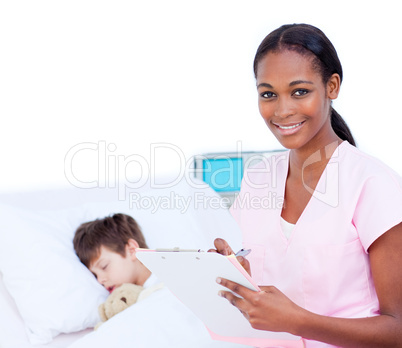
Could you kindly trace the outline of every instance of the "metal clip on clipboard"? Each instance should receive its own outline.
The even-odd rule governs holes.
[[[178,247],[173,247],[175,248],[156,248],[155,251],[158,252],[203,252],[203,250],[199,249],[182,249]]]

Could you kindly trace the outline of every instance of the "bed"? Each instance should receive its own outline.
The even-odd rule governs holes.
[[[175,183],[153,184],[148,183],[137,189],[105,188],[87,189],[73,188],[32,192],[9,193],[0,195],[0,348],[21,348],[44,347],[50,348],[127,347],[190,347],[233,348],[246,346],[212,340],[203,324],[164,287],[105,322],[95,332],[92,327],[100,321],[96,307],[106,299],[108,293],[96,281],[92,274],[80,263],[73,250],[72,239],[76,227],[83,222],[120,212],[132,215],[137,220],[143,231],[150,248],[164,247],[199,248],[206,250],[213,246],[213,240],[218,236],[227,239],[234,248],[241,248],[240,231],[217,193],[201,182],[184,180]]]

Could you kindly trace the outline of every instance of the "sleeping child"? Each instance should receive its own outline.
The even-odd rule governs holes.
[[[116,288],[125,283],[129,283],[139,285],[145,288],[155,285],[158,281],[151,273],[136,257],[136,247],[147,248],[147,244],[140,228],[136,222],[131,216],[123,214],[115,214],[111,216],[84,223],[76,230],[73,242],[75,251],[80,260],[94,275],[99,283],[105,287],[111,293]]]

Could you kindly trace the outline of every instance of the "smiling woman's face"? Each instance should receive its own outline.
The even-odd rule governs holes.
[[[321,76],[313,67],[313,58],[307,55],[302,55],[294,51],[283,50],[275,53],[269,53],[259,62],[257,70],[257,86],[259,110],[268,127],[283,146],[289,149],[300,149],[307,145],[315,148],[325,146],[334,136],[330,121],[330,110],[331,100],[337,97],[339,90],[338,75],[334,74],[328,83],[324,84]]]

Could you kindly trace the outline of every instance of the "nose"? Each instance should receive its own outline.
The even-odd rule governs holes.
[[[276,103],[276,106],[274,114],[277,117],[281,118],[285,118],[294,114],[293,106],[291,101],[288,99],[284,97],[279,97]]]
[[[107,280],[105,276],[103,275],[98,275],[97,279],[100,284],[104,286],[105,286],[106,280]]]

